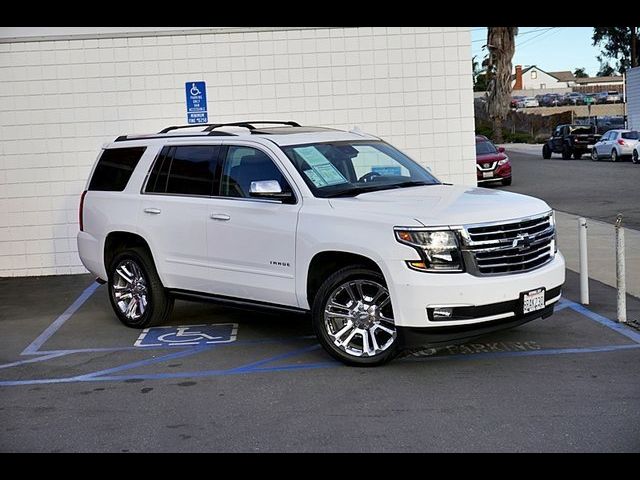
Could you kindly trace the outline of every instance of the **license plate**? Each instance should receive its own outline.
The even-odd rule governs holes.
[[[483,172],[483,178],[492,178],[493,176],[493,172]]]
[[[523,314],[531,313],[545,308],[545,289],[541,288],[528,292],[524,293],[523,298]]]

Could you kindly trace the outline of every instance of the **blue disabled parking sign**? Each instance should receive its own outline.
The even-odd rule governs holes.
[[[195,124],[208,123],[207,101],[206,92],[206,84],[203,80],[198,82],[185,82],[186,99],[187,119],[189,124]]]

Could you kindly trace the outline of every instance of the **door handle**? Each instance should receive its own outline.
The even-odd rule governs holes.
[[[157,208],[145,208],[144,211],[146,213],[156,215],[161,213],[161,210]]]
[[[211,219],[221,221],[226,221],[230,220],[231,217],[229,215],[225,214],[211,214],[210,217]]]

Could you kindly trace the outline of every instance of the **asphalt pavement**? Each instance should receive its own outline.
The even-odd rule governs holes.
[[[561,211],[594,219],[613,224],[618,213],[623,213],[625,226],[640,231],[640,165],[635,165],[629,160],[613,163],[607,160],[592,162],[588,155],[584,155],[581,160],[562,160],[561,155],[555,154],[548,160],[543,159],[541,153],[542,145],[506,145],[507,153],[511,159],[513,171],[513,184],[509,187],[500,187],[506,190],[535,196],[544,199],[553,208]]]
[[[0,279],[0,452],[194,452],[490,452],[640,452],[640,334],[607,320],[615,315],[609,287],[592,281],[592,304],[588,311],[576,304],[577,276],[569,271],[562,304],[552,317],[478,339],[465,345],[415,351],[379,369],[349,368],[335,362],[317,346],[305,317],[268,315],[204,304],[178,302],[168,325],[236,324],[236,338],[231,343],[182,347],[136,347],[142,332],[121,326],[112,313],[104,286],[97,286],[88,275],[59,277]],[[629,310],[640,313],[640,300],[630,299]]]

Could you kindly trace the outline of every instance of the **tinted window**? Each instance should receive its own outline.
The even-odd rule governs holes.
[[[584,126],[572,126],[570,129],[571,134],[588,134],[593,133],[593,127],[588,125]]]
[[[208,196],[212,195],[219,146],[181,146],[163,149],[161,153],[156,160],[151,170],[145,191],[151,193],[164,193]]]
[[[168,147],[164,147],[161,153],[154,163],[146,185],[145,192],[154,193],[164,193],[166,190],[167,181],[169,168],[171,163],[172,148]]]
[[[623,139],[638,140],[640,139],[640,133],[637,131],[632,131],[628,132],[625,132],[621,135]]]
[[[129,148],[108,149],[103,152],[97,164],[89,186],[89,190],[108,191],[123,191],[127,184],[138,162],[146,149],[146,147],[135,147]]]
[[[266,154],[259,150],[249,147],[231,146],[228,151],[222,174],[220,189],[220,196],[250,198],[250,184],[254,181],[277,180],[280,184],[283,191],[291,191],[290,187],[279,170],[273,162]]]
[[[493,154],[497,153],[497,150],[493,144],[489,142],[479,142],[477,143],[476,144],[476,155],[480,155]]]

